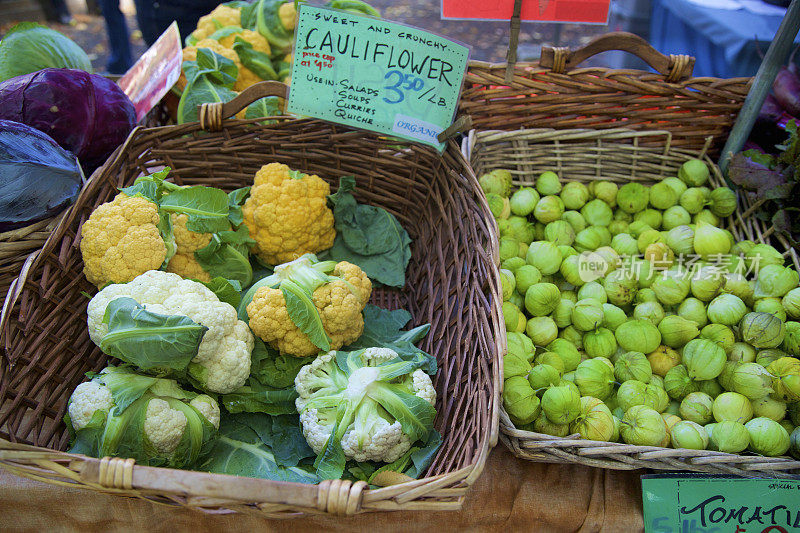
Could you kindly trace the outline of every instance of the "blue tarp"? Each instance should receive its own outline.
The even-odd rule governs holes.
[[[713,9],[697,5],[685,0],[653,0],[650,33],[650,41],[655,48],[666,54],[687,54],[695,57],[694,77],[708,76],[726,78],[755,75],[761,61],[756,44],[765,53],[780,24],[782,17],[756,14],[743,9],[735,10]]]

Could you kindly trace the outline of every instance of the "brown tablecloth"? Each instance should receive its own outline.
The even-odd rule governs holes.
[[[461,512],[416,512],[370,513],[348,518],[313,516],[296,519],[270,520],[255,516],[237,514],[211,515],[192,510],[155,504],[146,501],[53,486],[19,477],[0,469],[0,531],[166,531],[173,533],[184,531],[200,532],[301,531],[387,531],[449,533],[453,531],[530,531],[633,532],[643,530],[640,472],[617,472],[570,465],[551,465],[526,462],[514,458],[501,444],[492,453],[482,475],[470,492]]]

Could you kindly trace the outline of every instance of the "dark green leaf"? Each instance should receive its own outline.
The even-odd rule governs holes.
[[[244,203],[249,196],[251,187],[247,186],[235,190],[228,193],[229,210],[228,217],[233,227],[237,227],[241,225],[243,221],[242,209],[241,208]]]
[[[303,435],[299,418],[297,414],[289,415],[271,416],[261,413],[241,413],[236,418],[247,425],[256,432],[261,442],[271,448],[279,464],[288,467],[295,466],[305,459],[315,457],[315,454],[308,444]]]
[[[230,89],[214,82],[205,75],[199,75],[188,82],[181,96],[178,107],[177,114],[177,119],[179,124],[190,122],[196,122],[198,119],[198,106],[204,103],[210,103],[219,102],[224,103],[233,99],[238,94]]]
[[[425,372],[431,375],[435,374],[437,370],[436,358],[414,346],[431,330],[428,323],[406,331],[401,330],[411,318],[410,312],[402,309],[394,310],[386,310],[368,303],[364,310],[364,329],[360,338],[343,350],[349,351],[372,347],[388,347],[397,352],[401,359],[407,360],[415,358],[419,353],[425,357],[425,362],[421,367]]]
[[[167,177],[172,168],[166,167],[162,170],[146,176],[137,177],[133,185],[118,189],[128,196],[140,196],[149,199],[155,203],[159,202],[165,189],[164,181]]]
[[[257,1],[253,3],[248,3],[240,8],[240,22],[242,27],[246,29],[255,30],[256,28],[256,10],[258,5]]]
[[[229,416],[222,419],[216,444],[209,456],[197,465],[197,470],[247,477],[254,477],[279,481],[306,483],[315,483],[319,481],[315,475],[302,467],[296,466],[289,467],[282,465],[271,448],[263,443],[256,432],[247,425],[243,423],[235,416]]]
[[[235,231],[223,231],[213,234],[208,245],[194,253],[195,257],[204,270],[214,277],[222,277],[236,281],[242,286],[248,286],[252,280],[252,266],[250,262],[248,250],[251,240],[246,226],[241,226]],[[237,298],[237,307],[240,300]]]
[[[233,49],[237,54],[243,66],[251,71],[257,76],[263,80],[277,80],[277,75],[273,68],[271,59],[268,54],[255,50],[251,43],[237,36],[233,45]]]
[[[199,48],[197,51],[197,66],[199,70],[197,75],[204,75],[213,82],[231,90],[238,76],[238,68],[233,61],[207,48]]]
[[[179,213],[186,214],[188,218],[186,226],[189,230],[200,233],[214,233],[229,230],[228,213],[228,198],[224,191],[213,187],[197,186],[179,188],[171,192],[161,199],[161,210],[170,213]]]
[[[221,396],[220,400],[225,409],[232,413],[240,413],[244,412],[255,413],[266,413],[272,415],[292,414],[296,412],[294,400],[298,397],[294,387],[290,387],[283,389],[277,389],[263,385],[253,378],[249,378],[246,384],[235,391]]]
[[[351,463],[347,468],[347,470],[354,480],[368,482],[376,469],[375,463],[367,462],[362,463]]]
[[[260,382],[268,387],[281,388],[292,387],[296,376],[302,366],[312,363],[316,356],[301,358],[279,353],[268,346],[260,339],[256,338],[254,347],[251,357],[251,375]]]
[[[196,355],[204,334],[209,328],[194,322],[189,317],[177,315],[167,316],[150,312],[131,298],[116,298],[108,304],[103,321],[110,329],[100,342],[100,347],[103,352],[145,370],[166,368],[181,371],[185,370],[189,363]]]
[[[282,24],[279,15],[279,7],[288,0],[259,0],[255,8],[256,13],[255,20],[257,31],[269,41],[272,46],[280,50],[286,50],[290,49],[293,40],[294,28],[286,29]]]
[[[230,304],[235,308],[237,307],[241,299],[241,284],[236,280],[230,280],[220,276],[218,276],[213,278],[210,282],[201,282],[207,287],[214,292],[220,301]]]
[[[411,240],[408,234],[393,215],[380,207],[358,204],[352,194],[356,183],[352,176],[341,177],[339,190],[329,197],[333,205],[336,236],[330,255],[335,261],[348,261],[358,265],[372,279],[389,286],[402,287],[405,283],[405,271],[411,256],[410,244]]]
[[[443,442],[441,434],[434,429],[427,439],[427,444],[421,448],[417,448],[411,455],[411,459],[414,464],[404,472],[407,476],[417,479],[429,467],[436,455]]]
[[[324,328],[322,320],[310,294],[294,282],[290,280],[284,280],[280,286],[283,295],[286,303],[286,309],[291,320],[309,339],[316,347],[323,351],[330,351],[330,340]]]
[[[89,423],[82,429],[75,431],[68,413],[64,415],[64,421],[70,432],[71,437],[69,453],[81,454],[93,457],[99,457],[103,433],[105,428],[107,415],[107,411],[97,410],[93,415]]]
[[[281,108],[279,97],[265,97],[257,100],[246,108],[245,115],[245,119],[250,119],[280,116],[284,114]],[[268,120],[261,123],[265,124],[269,124],[275,121]]]

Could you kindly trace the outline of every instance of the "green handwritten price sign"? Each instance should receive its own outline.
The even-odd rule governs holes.
[[[287,106],[288,112],[369,130],[433,146],[442,151],[444,146],[436,137],[453,122],[460,91],[469,56],[469,47],[413,27],[378,19],[300,3],[296,30],[292,78]]]
[[[753,479],[687,475],[654,475],[642,477],[643,505],[645,529],[647,533],[800,533],[800,479]]]

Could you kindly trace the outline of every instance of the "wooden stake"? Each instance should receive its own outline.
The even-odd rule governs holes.
[[[512,17],[510,23],[510,40],[507,53],[507,63],[505,75],[505,83],[512,83],[514,67],[517,60],[517,51],[521,21],[521,10],[522,0],[515,0]]]

